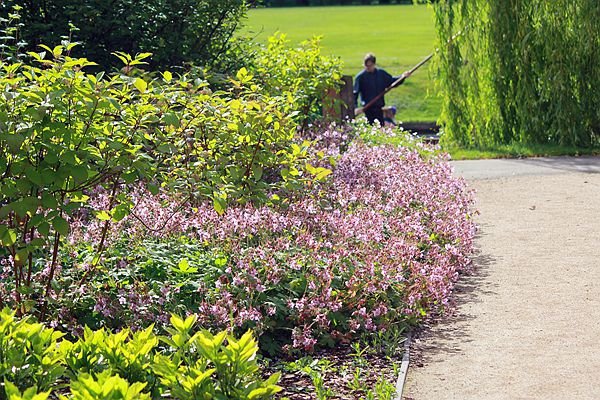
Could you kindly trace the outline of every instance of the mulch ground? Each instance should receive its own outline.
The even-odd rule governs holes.
[[[272,360],[265,372],[267,376],[278,371],[282,373],[279,385],[285,389],[277,395],[277,399],[303,400],[318,399],[315,383],[319,384],[318,379],[322,379],[322,390],[328,393],[326,398],[343,400],[358,399],[364,399],[366,394],[369,390],[374,391],[376,386],[385,380],[388,385],[395,386],[402,355],[400,351],[393,355],[380,353],[368,349],[359,356],[354,348],[348,347],[334,349],[322,350],[297,363],[295,367],[289,364],[294,362],[294,358],[284,358]],[[313,376],[298,366],[301,362],[303,367],[309,365]]]

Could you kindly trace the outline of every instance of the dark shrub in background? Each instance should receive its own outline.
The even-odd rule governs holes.
[[[83,43],[76,50],[77,54],[99,63],[104,69],[122,65],[110,52],[121,51],[132,54],[147,52],[152,52],[151,67],[158,69],[179,65],[191,61],[198,65],[212,66],[230,48],[230,40],[246,10],[246,1],[240,0],[17,0],[0,3],[1,14],[6,15],[14,3],[23,6],[21,36],[27,43],[30,50],[39,51],[39,44],[59,43],[62,37],[67,37],[72,33],[72,40]],[[70,23],[77,28],[70,33]]]

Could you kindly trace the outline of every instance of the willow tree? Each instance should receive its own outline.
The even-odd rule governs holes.
[[[600,2],[596,0],[441,0],[434,6],[440,53],[435,66],[444,100],[441,119],[446,131],[445,140],[465,146],[483,146],[513,143],[548,143],[564,145],[591,146],[600,144],[600,23]],[[450,39],[459,31],[460,35],[454,40]]]

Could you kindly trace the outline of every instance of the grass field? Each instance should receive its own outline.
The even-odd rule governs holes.
[[[278,31],[286,34],[291,43],[298,43],[315,35],[323,36],[322,44],[325,53],[338,56],[344,61],[344,74],[354,75],[362,69],[362,61],[365,53],[372,52],[376,54],[379,66],[393,75],[399,75],[416,64],[433,51],[435,36],[432,11],[425,6],[399,5],[384,5],[380,6],[351,6],[251,9],[243,33],[255,36],[257,41],[265,43],[267,37]],[[435,121],[439,114],[440,100],[433,91],[433,82],[425,65],[401,86],[386,95],[386,104],[398,107],[397,121]]]

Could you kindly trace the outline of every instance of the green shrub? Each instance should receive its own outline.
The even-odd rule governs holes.
[[[287,105],[291,111],[296,113],[296,120],[305,132],[308,121],[322,119],[322,103],[328,89],[340,87],[341,81],[341,75],[342,63],[340,59],[322,55],[320,45],[320,38],[318,37],[302,42],[298,48],[291,48],[285,34],[278,33],[269,38],[267,46],[258,50],[251,68],[264,89],[272,95],[282,94],[288,98]]]
[[[129,214],[134,206],[127,196],[127,190],[133,182],[145,182],[152,193],[157,193],[159,184],[179,193],[187,200],[210,198],[217,211],[222,213],[229,203],[268,202],[270,193],[279,190],[296,189],[312,177],[310,173],[303,173],[306,148],[291,143],[296,131],[290,108],[281,105],[285,99],[264,94],[246,69],[241,69],[232,81],[230,91],[212,92],[204,81],[173,76],[168,70],[156,78],[136,69],[150,54],[133,57],[123,53],[115,54],[124,62],[127,73],[112,76],[87,74],[82,70],[95,64],[86,59],[69,57],[73,44],[46,49],[41,53],[30,53],[38,66],[1,63],[0,80],[0,181],[0,254],[12,264],[14,272],[15,307],[20,314],[33,311],[43,318],[57,268],[57,255],[63,239],[69,235],[71,217],[85,208],[91,190],[100,186],[107,190],[110,199],[103,209],[89,210],[104,222],[93,265],[98,263],[110,224]],[[37,271],[49,269],[41,281],[35,279]],[[1,295],[0,308],[5,303]]]
[[[34,386],[41,391],[47,391],[60,381],[66,370],[59,345],[59,339],[64,335],[60,332],[45,328],[41,323],[31,323],[26,319],[19,320],[14,318],[14,314],[5,309],[0,314],[0,382],[6,381],[14,383],[21,389],[26,389]],[[0,399],[3,394],[0,390]]]
[[[247,332],[238,340],[224,332],[214,335],[206,331],[194,331],[195,317],[181,318],[172,315],[169,336],[158,337],[152,332],[152,328],[132,333],[128,328],[116,333],[109,333],[103,330],[93,331],[87,328],[83,337],[74,343],[62,338],[62,334],[37,323],[30,322],[27,318],[19,320],[7,308],[0,312],[0,383],[0,399],[21,399],[44,400],[51,392],[63,399],[136,399],[165,398],[188,399],[267,399],[281,390],[276,384],[279,378],[278,373],[262,381],[256,359],[258,347],[251,333]]]

